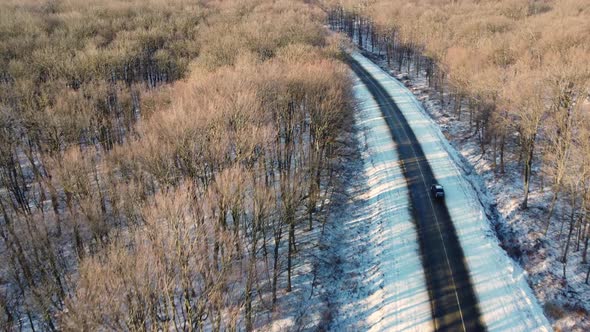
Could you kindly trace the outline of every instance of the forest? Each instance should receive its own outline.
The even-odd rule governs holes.
[[[272,313],[278,298],[291,290],[292,258],[300,254],[296,232],[320,226],[334,178],[340,136],[350,130],[350,86],[347,68],[340,60],[340,39],[327,32],[323,10],[304,1],[82,0],[9,0],[0,2],[0,261],[0,326],[5,330],[216,330],[251,330],[265,324],[263,313]]]
[[[361,0],[327,0],[322,2],[329,13],[328,21],[331,27],[348,35],[362,48],[384,58],[388,67],[397,72],[425,78],[428,84],[440,97],[445,113],[459,121],[468,121],[470,134],[457,140],[477,139],[481,157],[490,160],[490,169],[498,180],[515,168],[520,175],[518,210],[533,209],[541,211],[525,231],[539,243],[532,249],[545,256],[544,247],[557,248],[561,281],[567,290],[568,277],[590,284],[589,246],[590,238],[590,222],[588,214],[590,207],[590,7],[585,0],[454,0],[442,1],[420,0],[401,1]],[[579,264],[577,275],[566,276],[567,264]],[[588,313],[587,303],[576,303],[572,310]],[[517,246],[509,249],[519,259],[525,253]],[[571,260],[572,252],[581,259]],[[530,194],[537,194],[532,204]],[[528,240],[522,238],[515,241],[522,243]],[[553,312],[554,318],[562,314]]]
[[[304,254],[298,234],[324,226],[333,192],[339,181],[340,155],[353,128],[352,80],[343,55],[344,34],[368,50],[384,57],[391,68],[424,76],[458,119],[468,119],[472,136],[477,138],[482,157],[492,160],[494,173],[501,178],[515,166],[522,180],[519,210],[545,205],[531,232],[557,245],[564,276],[572,252],[580,254],[585,282],[589,284],[590,196],[590,7],[584,0],[12,0],[0,1],[0,275],[0,327],[6,331],[155,330],[254,330],[266,327],[282,296],[297,290],[292,278],[294,259]],[[549,190],[547,202],[530,199],[536,191]]]

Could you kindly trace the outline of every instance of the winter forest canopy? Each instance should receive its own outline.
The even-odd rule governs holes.
[[[161,0],[14,1],[0,3],[0,124],[1,130],[0,253],[0,325],[8,329],[75,330],[153,330],[254,327],[262,312],[272,312],[277,296],[291,289],[291,257],[297,254],[296,229],[316,227],[319,202],[327,196],[339,134],[348,128],[350,106],[348,77],[345,65],[339,61],[339,42],[323,27],[325,14],[320,8],[298,1],[221,1]]]
[[[357,22],[356,26],[346,25],[350,35],[356,28],[361,39],[368,38],[385,53],[388,63],[394,62],[401,69],[414,63],[413,71],[425,70],[430,83],[440,90],[449,82],[450,94],[460,118],[461,104],[466,102],[477,133],[481,136],[482,152],[500,153],[498,171],[504,172],[504,154],[508,144],[514,148],[514,153],[524,165],[525,185],[522,206],[526,207],[533,164],[543,165],[542,173],[554,182],[556,196],[569,184],[577,188],[578,175],[588,173],[588,138],[590,102],[589,98],[590,74],[590,7],[585,0],[546,1],[542,0],[468,1],[434,1],[424,0],[402,1],[328,1],[336,11],[331,14],[334,19]],[[575,170],[566,177],[565,169]],[[585,182],[589,179],[578,179]]]
[[[585,214],[590,202],[590,7],[586,0],[322,1],[286,0],[4,0],[0,2],[0,284],[0,326],[10,329],[63,330],[250,330],[265,326],[279,297],[292,291],[292,258],[300,254],[297,232],[323,226],[332,189],[337,185],[343,137],[351,131],[351,79],[343,57],[344,36],[328,31],[327,24],[371,41],[394,65],[426,71],[433,87],[448,90],[456,105],[469,104],[469,117],[484,154],[493,154],[500,177],[509,161],[517,162],[525,179],[521,207],[526,208],[533,178],[551,183],[553,195],[544,220],[539,221],[541,232],[567,221],[562,240],[564,261],[575,245],[586,255],[590,226]],[[555,203],[564,197],[572,203],[567,219],[554,215]]]

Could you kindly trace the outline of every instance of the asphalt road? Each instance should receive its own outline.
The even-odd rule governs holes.
[[[348,61],[352,69],[365,85],[379,105],[396,144],[403,171],[409,190],[413,216],[418,233],[422,261],[431,304],[431,311],[436,331],[485,331],[484,327],[461,247],[455,229],[444,202],[433,199],[430,193],[430,185],[436,181],[430,166],[419,143],[403,115],[392,99],[378,82],[353,58],[349,57]]]

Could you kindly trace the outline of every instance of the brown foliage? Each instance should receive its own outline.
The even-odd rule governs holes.
[[[292,287],[280,277],[292,270],[281,262],[297,256],[295,233],[305,212],[311,227],[326,194],[319,189],[327,187],[336,136],[347,130],[350,107],[350,84],[345,66],[338,62],[340,39],[329,37],[323,25],[324,14],[319,8],[302,1],[187,1],[136,0],[48,1],[27,0],[0,3],[0,70],[1,178],[8,191],[1,191],[0,246],[10,248],[1,255],[12,263],[0,271],[0,278],[9,285],[7,294],[0,293],[0,322],[18,325],[19,320],[47,330],[164,330],[190,328],[222,330],[239,328],[254,329],[261,312],[272,310],[278,287]],[[289,228],[289,242],[280,240]]]

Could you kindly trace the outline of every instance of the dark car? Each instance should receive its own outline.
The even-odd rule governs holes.
[[[440,199],[444,198],[445,194],[443,186],[439,184],[432,184],[431,188],[431,192],[434,198],[439,199]]]

